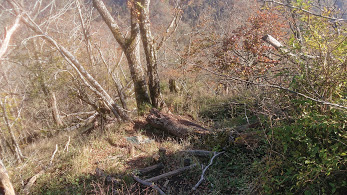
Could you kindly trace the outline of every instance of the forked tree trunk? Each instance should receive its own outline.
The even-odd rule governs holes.
[[[147,84],[145,78],[144,72],[141,65],[139,46],[140,41],[139,26],[136,15],[136,11],[132,7],[130,11],[131,13],[131,34],[129,39],[125,38],[122,33],[117,23],[107,9],[102,0],[93,0],[93,4],[95,8],[96,8],[111,31],[114,37],[121,47],[126,56],[128,63],[132,79],[134,84],[134,88],[138,110],[140,114],[146,106],[151,104],[151,102],[148,93]]]
[[[146,81],[144,72],[141,64],[140,53],[140,41],[141,41],[139,25],[137,21],[137,19],[135,9],[131,9],[131,36],[126,45],[125,44],[124,52],[128,61],[130,71],[132,79],[133,80],[136,99],[138,110],[141,113],[146,107],[147,106],[151,104],[150,98],[148,94],[147,84]]]
[[[150,0],[137,0],[137,6],[140,13],[139,19],[140,23],[140,29],[142,40],[143,45],[146,57],[148,82],[151,100],[153,107],[157,108],[159,107],[160,95],[160,82],[157,68],[158,70],[157,52],[156,45],[153,38],[151,31],[150,24],[150,12],[149,10]]]

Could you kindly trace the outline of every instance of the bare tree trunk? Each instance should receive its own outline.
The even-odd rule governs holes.
[[[42,77],[44,78],[40,79],[41,87],[46,97],[46,101],[48,105],[48,109],[51,111],[54,122],[58,127],[61,126],[63,126],[63,123],[61,118],[59,114],[59,110],[58,110],[56,97],[54,92],[51,92],[51,91],[45,83],[45,80],[43,75]]]
[[[150,0],[137,0],[137,6],[140,11],[140,18],[139,16],[140,24],[140,29],[142,40],[143,45],[146,57],[147,67],[148,82],[151,100],[153,106],[157,108],[159,107],[160,89],[160,82],[158,72],[157,55],[157,51],[151,31],[150,25],[149,10]]]
[[[63,126],[63,123],[61,118],[59,112],[57,104],[56,96],[54,92],[51,92],[50,95],[51,95],[50,99],[52,108],[52,112],[53,118],[57,126]]]
[[[140,58],[139,43],[140,41],[139,26],[134,8],[131,8],[131,33],[130,38],[126,39],[121,32],[119,26],[110,13],[107,9],[102,0],[93,0],[93,4],[100,14],[105,22],[108,26],[117,42],[119,43],[125,54],[127,59],[132,79],[134,84],[134,88],[138,110],[140,114],[148,104],[149,106],[151,103],[148,93],[147,84],[145,78],[144,72],[142,68]]]
[[[24,15],[21,20],[38,35],[39,35],[48,42],[53,45],[78,73],[81,78],[90,90],[91,90],[102,99],[111,111],[113,112],[117,119],[122,120],[129,120],[127,113],[117,104],[115,102],[111,97],[99,83],[89,74],[75,57],[64,47],[60,45],[51,37],[42,31],[38,25],[31,19],[29,15],[25,14]],[[19,4],[13,0],[7,0],[14,9],[17,15],[21,15],[21,14],[25,13]]]
[[[12,184],[8,175],[5,167],[1,159],[0,160],[0,194],[3,195],[15,195],[15,192],[13,188]]]

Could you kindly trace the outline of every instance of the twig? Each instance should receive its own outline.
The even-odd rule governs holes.
[[[157,186],[153,183],[142,180],[139,178],[135,176],[132,177],[138,182],[146,186],[148,186],[158,191],[160,195],[165,195],[165,193]]]
[[[50,160],[50,165],[52,165],[56,152],[57,154],[58,148],[58,144],[56,144],[56,148],[55,151],[54,151],[52,156]]]
[[[247,114],[246,104],[244,104],[244,108],[245,116],[246,119],[248,124],[250,124]]]
[[[214,158],[215,158],[221,154],[225,153],[224,152],[223,150],[223,152],[219,152],[219,153],[214,152],[214,155],[211,159],[208,165],[203,169],[200,180],[198,182],[192,189],[193,191],[197,189],[198,186],[202,183],[205,178],[204,179],[204,175],[207,169],[212,165]]]
[[[70,137],[69,135],[68,140],[63,151],[65,151],[66,149],[67,153],[69,149]]]
[[[163,174],[155,177],[150,178],[144,181],[149,182],[154,182],[159,180],[165,178],[180,174],[181,173],[187,170],[191,169],[197,165],[198,164],[193,164],[189,166],[188,166],[172,171]]]

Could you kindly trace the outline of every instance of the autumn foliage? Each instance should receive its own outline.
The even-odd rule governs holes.
[[[275,48],[265,43],[262,39],[265,34],[270,34],[279,40],[283,40],[288,34],[286,23],[283,22],[284,19],[278,14],[272,10],[262,10],[257,12],[254,16],[251,16],[245,24],[239,27],[222,40],[222,46],[215,51],[214,54],[215,60],[212,62],[217,65],[222,71],[233,74],[242,75],[243,78],[249,79],[253,76],[261,75],[278,64],[278,59],[272,54],[275,52]]]

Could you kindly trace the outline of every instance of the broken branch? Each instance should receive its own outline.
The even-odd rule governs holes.
[[[214,155],[211,159],[208,165],[203,169],[200,180],[198,182],[192,189],[193,191],[197,189],[198,186],[202,183],[205,178],[204,179],[204,175],[206,171],[212,164],[214,159],[221,154],[225,153],[224,152],[223,150],[223,152],[219,152],[219,153],[214,152]]]
[[[139,178],[135,176],[133,176],[134,180],[135,180],[140,183],[146,186],[148,186],[158,191],[160,195],[165,195],[165,193],[157,186],[153,183],[142,180]]]
[[[58,148],[58,144],[56,144],[56,148],[55,151],[54,151],[52,156],[50,160],[50,165],[52,165],[56,152],[57,154]]]
[[[159,164],[156,164],[152,166],[147,167],[142,169],[139,169],[139,174],[144,175],[156,170],[164,168],[164,165],[161,163],[157,163]]]
[[[144,181],[150,182],[154,182],[159,180],[165,178],[177,175],[187,170],[194,168],[197,164],[192,164],[192,165],[180,168],[173,171],[168,172],[158,176],[150,178]]]

